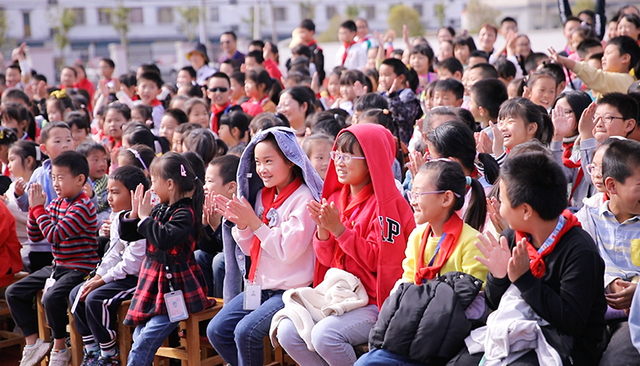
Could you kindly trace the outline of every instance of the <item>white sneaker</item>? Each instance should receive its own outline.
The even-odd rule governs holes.
[[[49,357],[49,366],[68,366],[71,358],[71,353],[69,349],[67,349],[63,352],[60,352],[52,350]]]
[[[44,358],[49,351],[51,344],[43,341],[43,340],[38,338],[33,346],[29,347],[24,346],[22,358],[20,362],[20,366],[34,366]]]

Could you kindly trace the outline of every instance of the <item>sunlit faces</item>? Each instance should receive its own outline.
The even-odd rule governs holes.
[[[193,103],[190,112],[188,116],[189,122],[197,123],[204,128],[209,128],[209,113],[206,107],[203,103]]]
[[[463,65],[467,64],[468,59],[471,51],[468,45],[455,45],[454,48],[454,54],[455,58],[459,60]]]
[[[182,153],[183,152],[182,147],[182,133],[174,131],[173,136],[171,142],[171,151],[174,152]]]
[[[308,44],[313,40],[314,32],[302,27],[300,27],[296,30],[298,30],[298,35],[303,44]]]
[[[523,208],[522,205],[514,208],[511,203],[508,197],[507,192],[507,186],[504,180],[502,178],[499,183],[500,187],[499,195],[501,204],[500,207],[500,213],[502,217],[506,220],[510,228],[515,231],[525,231],[527,227],[524,218]]]
[[[131,209],[131,197],[130,192],[124,184],[120,180],[109,179],[107,186],[107,202],[111,208],[113,212],[118,212]]]
[[[301,104],[297,101],[287,92],[286,92],[281,95],[277,108],[277,111],[286,117],[289,121],[291,125],[294,129],[297,129],[304,125],[305,120],[306,116],[306,110],[308,107],[306,103]]]
[[[574,20],[570,20],[565,23],[565,24],[563,33],[568,42],[570,41],[572,33],[576,28],[580,27],[580,21]]]
[[[244,87],[245,95],[251,98],[258,99],[262,97],[263,95],[264,89],[264,85],[262,85],[262,89],[260,89],[258,85],[253,80],[247,79],[245,81]]]
[[[528,37],[524,35],[520,35],[516,40],[516,54],[526,58],[527,57],[531,54],[531,46],[530,41]]]
[[[497,36],[495,30],[489,27],[483,27],[479,32],[478,36],[479,44],[479,49],[483,50],[487,52],[491,52],[493,50],[493,46],[496,40]]]
[[[356,96],[355,91],[353,85],[347,84],[341,84],[340,87],[340,95],[344,100],[345,101],[349,101],[353,102],[355,100]]]
[[[122,128],[125,123],[128,122],[125,117],[121,112],[114,108],[109,108],[105,116],[105,121],[103,125],[103,132],[107,135],[111,137],[116,141],[121,141],[123,132]]]
[[[112,75],[115,69],[111,67],[110,64],[105,61],[101,60],[98,65],[98,72],[101,77],[105,79],[111,79]]]
[[[482,75],[482,71],[483,71],[479,66],[478,68],[470,69],[465,72],[464,76],[462,81],[465,88],[465,92],[468,94],[469,93],[471,88],[476,82],[481,80],[483,79]]]
[[[471,92],[469,100],[468,105],[469,112],[470,111],[474,117],[476,121],[482,121],[486,118],[484,108],[483,108],[477,104],[476,99],[475,93]]]
[[[192,51],[189,55],[189,60],[191,64],[192,67],[196,70],[198,70],[204,66],[206,62],[204,55],[197,51]]]
[[[458,99],[453,91],[447,90],[439,90],[435,89],[433,93],[433,107],[441,106],[456,107],[460,107],[464,99]]]
[[[177,75],[176,83],[178,87],[182,86],[187,85],[187,86],[192,84],[193,83],[191,82],[196,80],[190,76],[192,75],[186,70],[180,70]]]
[[[21,156],[9,150],[8,159],[8,168],[11,174],[14,178],[23,177],[28,175],[26,166],[33,164],[33,157],[29,157],[23,162]]]
[[[449,41],[442,41],[444,42],[440,42],[439,46],[438,55],[438,60],[442,61],[447,58],[454,57],[454,52],[452,43]]]
[[[317,141],[312,145],[309,159],[313,167],[323,180],[325,179],[327,171],[330,161],[330,153],[332,149],[332,144],[328,141]]]
[[[81,192],[82,188],[86,181],[86,177],[82,174],[75,176],[73,175],[68,167],[63,167],[52,165],[51,168],[51,182],[54,190],[58,197],[70,199],[74,198]]]
[[[86,129],[82,129],[78,128],[75,124],[70,127],[72,136],[74,143],[76,146],[80,144],[88,138],[88,132]]]
[[[254,151],[256,171],[263,182],[265,187],[270,188],[275,187],[278,192],[293,180],[293,163],[286,159],[271,141],[264,141],[257,144]]]
[[[223,179],[220,173],[220,166],[208,165],[206,170],[205,177],[205,182],[203,187],[206,195],[213,193],[217,195],[219,194],[224,196],[228,198],[232,197],[236,190],[236,182],[232,181],[225,184]]]
[[[161,90],[155,82],[151,80],[142,79],[138,79],[137,86],[137,92],[143,105],[150,105],[157,97],[160,94]]]
[[[453,39],[453,37],[451,33],[445,28],[440,28],[437,33],[437,40],[440,44],[441,43],[445,41],[452,41]]]
[[[571,136],[577,135],[577,128],[578,118],[575,114],[571,107],[566,98],[563,97],[557,101],[554,109],[553,113],[563,113],[564,117],[573,121],[573,131]]]
[[[633,22],[629,22],[625,17],[622,17],[617,25],[617,36],[628,36],[636,40],[640,34],[640,28],[636,26]]]
[[[93,182],[94,181],[103,178],[107,171],[108,167],[108,155],[104,152],[96,149],[90,152],[86,158],[89,165],[89,176]]]
[[[510,149],[520,144],[531,140],[535,135],[538,125],[535,123],[531,123],[527,124],[523,118],[519,116],[510,116],[506,118],[498,120],[498,127],[502,132],[504,137],[503,144],[505,148]]]
[[[351,158],[349,162],[345,162],[345,157],[334,161],[335,168],[338,180],[341,184],[363,187],[371,181],[369,170],[366,159],[357,159]],[[355,157],[363,157],[364,155],[359,146],[354,148],[354,153],[344,152],[340,150],[335,151],[340,155],[344,155],[344,154]]]
[[[21,79],[21,74],[19,70],[15,68],[7,68],[5,72],[6,86],[9,87],[13,87],[20,83]]]
[[[45,143],[40,145],[41,151],[52,159],[58,156],[63,152],[68,151],[73,149],[73,142],[70,130],[66,128],[60,128],[56,127],[51,129],[47,140]]]
[[[19,139],[23,137],[24,131],[27,127],[28,123],[26,120],[21,121],[11,118],[10,119],[6,113],[3,117],[2,115],[1,124],[2,126],[14,130],[18,136]]]
[[[67,68],[62,69],[60,79],[61,77],[61,85],[67,88],[69,88],[73,87],[73,86],[76,81],[76,74],[73,69],[67,67]]]
[[[151,175],[151,185],[150,189],[157,195],[160,202],[162,203],[166,203],[170,202],[173,193],[169,186],[169,180],[160,177],[155,175]],[[173,183],[173,181],[170,182]]]
[[[414,217],[416,224],[421,225],[432,221],[440,215],[442,204],[442,193],[433,193],[421,194],[419,193],[432,192],[436,192],[437,188],[433,182],[437,179],[432,172],[419,171],[413,181],[411,190],[416,196],[409,202],[414,210]]]
[[[428,57],[422,54],[410,54],[410,66],[420,75],[426,75],[429,71],[430,61]]]
[[[393,66],[382,64],[379,69],[379,76],[378,80],[379,84],[379,88],[383,88],[385,92],[389,90],[393,84],[394,80],[396,80],[398,76],[394,72]]]
[[[233,55],[233,53],[235,53],[237,45],[237,41],[235,40],[231,34],[223,34],[220,38],[220,43],[223,50],[223,51],[229,55]]]
[[[595,117],[595,125],[593,133],[598,142],[602,142],[608,138],[614,136],[626,137],[636,126],[636,121],[633,119],[624,119],[618,109],[613,106],[606,104],[601,104],[597,106]]]
[[[602,173],[602,162],[606,147],[601,148],[597,149],[593,156],[592,163],[587,168],[593,184],[599,192],[606,192],[606,187],[605,189]]]
[[[334,98],[339,96],[340,94],[340,81],[339,83],[340,76],[336,74],[332,73],[329,77],[328,80],[327,89],[329,93],[330,96],[334,97]]]
[[[230,97],[226,99],[229,99],[235,101],[239,100],[241,98],[246,96],[244,89],[244,85],[243,85],[233,78],[231,78],[230,81]],[[224,99],[220,99],[221,102]],[[221,105],[225,105],[223,104],[218,104]]]
[[[170,115],[167,114],[162,117],[159,132],[159,136],[165,138],[169,141],[173,141],[175,129],[177,128],[179,124],[177,120]]]
[[[537,79],[531,88],[531,95],[530,100],[534,103],[543,107],[548,110],[552,105],[555,99],[557,86],[556,81],[553,77],[548,77],[544,76]]]
[[[610,203],[610,209],[614,210],[615,205],[616,217],[619,213],[627,217],[632,217],[640,214],[640,166],[631,166],[632,175],[625,179],[624,183],[617,181],[611,177],[606,178],[605,184],[609,191],[613,191],[610,193],[618,197],[612,197]]]
[[[57,100],[53,99],[48,99],[45,104],[46,109],[47,113],[47,119],[50,123],[51,122],[63,121],[63,113],[66,111],[61,111],[58,107],[59,102],[58,104]]]

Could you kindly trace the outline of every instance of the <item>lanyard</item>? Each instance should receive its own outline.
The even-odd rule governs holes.
[[[540,248],[537,249],[538,253],[541,254],[550,246],[556,241],[557,236],[564,226],[566,222],[566,218],[565,217],[561,215],[555,228],[551,234],[545,241]]]
[[[437,255],[438,255],[441,245],[441,244],[445,238],[446,234],[444,232],[438,243],[433,257],[432,258],[428,265],[430,268],[433,264]],[[429,235],[431,234],[430,232]]]

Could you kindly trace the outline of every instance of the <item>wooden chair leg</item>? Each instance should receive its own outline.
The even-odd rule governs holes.
[[[47,342],[51,342],[51,332],[49,327],[47,323],[45,310],[42,304],[42,291],[39,291],[36,297],[37,318],[38,322],[38,337]],[[48,355],[41,361],[41,366],[48,366]]]
[[[70,333],[71,347],[70,351],[72,356],[70,364],[72,366],[80,366],[83,358],[83,343],[81,335],[77,331],[75,325],[75,321],[72,314],[69,311],[69,325]]]

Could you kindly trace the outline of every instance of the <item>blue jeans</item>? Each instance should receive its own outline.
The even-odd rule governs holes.
[[[133,344],[128,359],[127,366],[151,366],[154,359],[155,353],[172,331],[177,328],[179,322],[171,323],[167,315],[156,315],[151,318],[143,325],[136,326],[133,335]]]
[[[225,272],[224,253],[221,252],[213,255],[202,250],[196,250],[194,253],[196,261],[200,267],[203,273],[208,289],[208,296],[219,298],[223,298],[223,288]]]
[[[419,366],[424,364],[416,362],[408,358],[386,350],[382,349],[373,349],[358,359],[354,366]]]
[[[214,286],[213,291],[213,297],[219,298],[223,298],[223,290],[225,274],[225,264],[224,253],[220,252],[215,255],[212,262],[212,269]]]
[[[200,267],[204,277],[208,290],[207,296],[213,296],[214,286],[213,279],[212,262],[214,257],[213,255],[202,250],[197,250],[193,252],[196,261]]]
[[[210,342],[225,362],[235,366],[263,365],[263,339],[269,332],[272,318],[275,313],[284,307],[282,300],[282,290],[262,290],[262,304],[257,310],[243,310],[244,293],[241,293],[224,306],[220,312],[212,319],[207,328],[207,336]]]
[[[315,352],[309,350],[290,319],[283,319],[279,324],[277,330],[278,341],[283,348],[298,364],[308,366],[322,366],[326,365],[335,366],[352,366],[357,359],[353,346],[367,343],[370,331],[377,320],[378,314],[378,307],[374,304],[350,311],[340,316],[330,316],[317,322],[311,331],[311,341]]]

